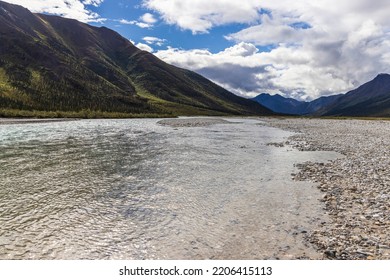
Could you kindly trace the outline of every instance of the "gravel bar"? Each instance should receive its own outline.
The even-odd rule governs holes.
[[[323,208],[330,217],[328,222],[322,222],[305,235],[306,241],[311,243],[323,254],[323,259],[390,259],[390,147],[389,143],[390,135],[390,122],[381,120],[359,120],[347,119],[343,120],[323,119],[295,119],[289,118],[283,119],[267,118],[262,120],[268,125],[297,133],[287,140],[286,145],[290,145],[305,151],[334,151],[344,154],[339,159],[326,163],[307,162],[299,165],[299,174],[291,174],[295,180],[309,180],[316,183],[318,188],[324,193],[319,203],[323,203]]]
[[[232,123],[222,118],[208,118],[204,117],[206,118],[186,118],[168,119],[164,119],[157,122],[161,125],[162,125],[174,127],[197,127],[208,126],[217,124],[221,124]]]

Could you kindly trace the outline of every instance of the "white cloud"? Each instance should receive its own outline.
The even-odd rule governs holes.
[[[310,35],[311,29],[307,29],[295,28],[291,26],[294,22],[290,19],[286,18],[282,18],[276,19],[276,17],[265,14],[261,16],[261,24],[255,25],[244,29],[236,33],[225,36],[226,39],[240,42],[242,41],[255,43],[257,45],[263,46],[267,45],[284,44],[294,44],[298,43],[306,37]]]
[[[139,44],[136,44],[136,48],[137,47],[142,50],[150,52],[153,52],[153,47],[152,49],[149,45],[141,43],[137,43]]]
[[[124,24],[133,25],[131,24],[136,24],[136,21],[131,21],[123,19],[117,20],[121,23]]]
[[[143,37],[143,39],[146,43],[150,44],[154,44],[158,46],[162,46],[166,41],[166,39],[156,38],[158,37],[145,36],[147,37]]]
[[[261,62],[261,54],[253,44],[242,43],[236,45],[221,52],[214,54],[207,50],[196,49],[187,51],[173,48],[169,48],[166,50],[156,52],[155,55],[167,62],[175,65],[193,70],[204,75],[215,82],[236,93],[242,95],[256,95],[258,88],[261,86],[258,84],[259,80],[255,75],[265,73],[266,63]]]
[[[353,0],[294,0],[242,0],[238,1],[220,0],[144,0],[145,6],[159,13],[166,22],[196,33],[208,32],[215,26],[239,23],[248,23],[248,26],[237,32],[224,36],[236,44],[218,53],[213,53],[203,50],[188,50],[170,49],[155,53],[160,57],[171,63],[192,69],[210,78],[216,82],[239,94],[246,95],[253,95],[263,92],[281,92],[291,96],[309,99],[332,93],[345,92],[373,78],[380,72],[390,72],[390,6],[388,0]],[[269,47],[273,50],[267,51],[262,47]]]
[[[147,23],[131,20],[133,21],[131,21],[123,19],[119,19],[121,20],[117,20],[122,24],[133,25],[135,25],[141,28],[150,28],[153,26]]]
[[[104,0],[83,0],[82,3],[86,5],[92,5],[96,7],[97,7],[102,3],[103,3]]]
[[[141,20],[146,23],[153,24],[157,22],[157,18],[156,20],[153,15],[154,14],[146,13],[140,17]]]
[[[161,14],[162,18],[168,23],[177,25],[183,29],[188,29],[195,33],[204,33],[209,31],[212,27],[234,22],[245,23],[251,23],[256,21],[259,17],[258,9],[261,1],[257,0],[233,1],[229,0],[147,0],[143,0],[144,6]]]
[[[232,56],[240,56],[245,57],[253,55],[259,51],[256,47],[255,45],[251,44],[243,43],[243,42],[226,49],[222,52],[219,54],[226,54]]]
[[[389,41],[385,44],[380,44],[374,48],[380,49],[368,54],[368,49],[363,49],[354,55],[346,55],[342,54],[349,51],[347,46],[341,46],[340,53],[329,54],[325,45],[314,47],[281,46],[269,52],[260,52],[252,43],[240,43],[216,54],[206,50],[183,50],[172,48],[156,52],[155,55],[169,63],[198,72],[231,91],[242,96],[255,96],[261,92],[278,93],[304,100],[310,100],[324,95],[345,92],[372,78],[379,72],[386,72],[390,65],[389,56],[385,49],[390,47]],[[324,61],[320,60],[325,54],[329,57]],[[379,64],[380,57],[386,58]]]
[[[76,0],[44,0],[46,1],[38,0],[6,0],[6,2],[23,6],[33,12],[54,14],[57,15],[78,20],[84,22],[100,22],[105,20],[97,14],[87,9],[86,5],[98,6],[105,0],[86,0],[82,1]]]
[[[139,20],[141,21],[134,20],[128,21],[130,20],[123,19],[119,20],[120,23],[125,24],[131,25],[135,25],[141,28],[152,28],[157,21],[152,14],[148,13],[146,13],[140,17]]]

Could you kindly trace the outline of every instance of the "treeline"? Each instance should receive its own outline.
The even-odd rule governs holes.
[[[115,112],[93,111],[89,110],[73,111],[48,111],[28,110],[6,109],[0,109],[0,117],[26,118],[81,118],[85,119],[108,118],[167,118],[174,116],[170,114],[144,113],[127,113]]]
[[[145,113],[160,114],[165,114],[169,113],[153,106],[145,99],[136,95],[134,89],[130,88],[126,91],[101,77],[97,75],[87,68],[73,63],[70,68],[73,73],[69,73],[68,67],[62,71],[59,69],[55,72],[49,70],[42,67],[38,69],[25,68],[20,65],[3,62],[0,62],[0,71],[2,72],[0,76],[0,108],[7,109],[47,111],[77,112],[85,110],[100,112],[116,112],[130,114],[141,114]]]

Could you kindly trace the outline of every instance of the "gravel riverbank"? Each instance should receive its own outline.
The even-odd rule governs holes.
[[[197,127],[208,126],[217,124],[221,124],[232,123],[222,118],[198,117],[193,117],[191,118],[184,118],[168,119],[164,119],[157,122],[161,125],[162,125],[174,127]]]
[[[390,138],[390,121],[307,119],[274,119],[268,118],[264,120],[268,125],[299,133],[289,138],[285,144],[291,145],[301,150],[308,151],[316,150],[335,151],[345,155],[329,163],[319,163],[309,162],[299,165],[300,173],[293,174],[294,180],[309,180],[315,182],[323,194],[322,198],[319,203],[323,204],[324,209],[330,217],[329,222],[323,222],[306,234],[306,240],[322,252],[325,259],[390,259],[390,146],[388,142]]]

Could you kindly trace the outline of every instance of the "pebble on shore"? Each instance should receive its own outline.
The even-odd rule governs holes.
[[[307,233],[306,240],[312,244],[323,253],[324,259],[346,259],[350,260],[363,259],[390,259],[390,146],[388,142],[390,135],[390,122],[386,121],[309,119],[295,119],[265,119],[269,125],[298,133],[288,139],[286,143],[304,151],[336,151],[345,156],[331,162],[325,163],[307,162],[298,166],[301,171],[297,174],[293,174],[294,180],[309,180],[316,183],[323,195],[320,200],[329,216],[331,221],[321,223]]]
[[[158,121],[158,124],[167,126],[176,127],[197,127],[208,126],[218,124],[223,124],[232,123],[222,118],[178,118],[176,119],[165,119]]]

